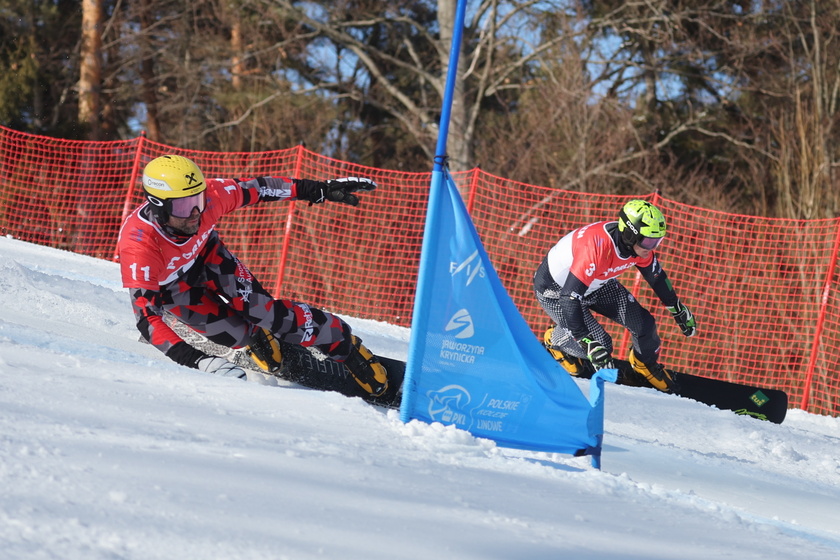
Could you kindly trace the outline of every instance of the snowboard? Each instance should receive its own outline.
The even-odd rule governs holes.
[[[404,361],[381,356],[377,356],[388,372],[389,387],[381,397],[372,397],[358,385],[342,364],[334,361],[316,351],[301,346],[279,342],[284,357],[282,370],[271,373],[276,377],[302,386],[325,391],[334,391],[352,397],[359,397],[373,404],[388,408],[399,408],[406,365]],[[679,386],[676,395],[742,415],[779,424],[785,419],[788,405],[788,395],[781,390],[708,378],[668,369]],[[188,342],[210,354],[221,356],[245,368],[267,375],[247,355],[243,350],[233,350],[215,345],[193,331],[173,320],[173,328]],[[650,384],[635,372],[627,361],[615,359],[613,361],[619,372],[617,384],[653,388]],[[591,373],[580,377],[585,378],[591,377]]]
[[[244,369],[249,370],[263,377],[272,376],[305,387],[325,391],[333,391],[352,397],[359,397],[373,404],[388,408],[399,408],[402,395],[401,391],[406,365],[403,361],[377,356],[388,373],[389,387],[382,396],[372,397],[363,389],[358,384],[341,363],[336,362],[317,350],[279,341],[283,358],[283,365],[279,371],[268,373],[261,369],[250,357],[244,349],[231,349],[214,343],[182,323],[173,316],[166,314],[165,321],[185,341],[208,354],[224,358]],[[141,336],[139,341],[147,343]]]
[[[675,394],[681,397],[691,399],[724,410],[731,410],[736,414],[781,424],[785,418],[788,407],[788,397],[785,391],[734,382],[708,378],[667,369],[676,382],[678,388]],[[619,371],[617,385],[653,387],[635,372],[628,361],[613,359],[613,363]]]
[[[342,363],[336,362],[318,351],[301,346],[278,341],[283,355],[282,367],[272,375],[305,387],[326,391],[334,391],[350,397],[359,397],[372,404],[388,408],[399,408],[402,394],[401,390],[406,366],[405,362],[381,356],[377,357],[386,370],[389,382],[388,389],[380,396],[374,397],[361,388]],[[255,364],[251,368],[262,372]]]
[[[326,391],[335,391],[348,396],[361,398],[373,404],[389,408],[399,408],[406,365],[403,361],[381,356],[376,356],[388,371],[389,387],[381,397],[372,397],[358,385],[342,364],[300,346],[280,342],[283,355],[283,367],[274,375],[303,386]],[[676,371],[668,369],[678,385],[676,395],[703,403],[724,410],[731,410],[736,414],[780,424],[785,418],[788,405],[788,396],[784,391],[728,381],[713,379]],[[613,359],[614,363],[619,371],[618,384],[630,386],[653,387],[638,375],[627,361]]]

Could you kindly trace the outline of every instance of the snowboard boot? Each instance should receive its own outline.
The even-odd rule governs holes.
[[[346,368],[360,386],[372,396],[377,397],[382,395],[388,388],[387,372],[376,356],[371,353],[357,336],[351,334],[352,345],[350,353],[344,362]]]
[[[267,372],[272,373],[278,371],[282,366],[282,353],[278,342],[274,335],[264,328],[259,328],[252,336],[250,343],[245,349],[250,358],[262,369]]]
[[[556,326],[551,326],[545,332],[543,338],[543,344],[552,356],[570,375],[578,377],[590,377],[594,372],[590,362],[582,358],[567,355],[562,350],[552,345],[552,335]]]
[[[676,392],[677,386],[673,378],[662,365],[657,362],[650,364],[643,363],[636,355],[632,347],[629,354],[629,361],[634,371],[635,371],[643,377],[655,388],[663,392],[668,393]]]

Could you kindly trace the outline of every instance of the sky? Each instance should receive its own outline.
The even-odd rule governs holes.
[[[217,377],[177,365],[139,339],[127,295],[114,263],[0,237],[0,543],[2,559],[272,559],[681,559],[840,559],[840,419],[791,410],[779,426],[648,389],[607,385],[602,470],[593,469],[589,457],[506,449],[447,425],[401,422],[397,411],[377,408],[355,398],[307,389],[253,373],[244,381]],[[404,360],[410,335],[408,329],[345,317],[373,352]],[[580,389],[588,396],[588,381],[579,380]]]

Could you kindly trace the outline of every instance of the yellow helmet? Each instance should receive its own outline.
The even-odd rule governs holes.
[[[197,194],[207,189],[203,174],[196,164],[186,157],[175,155],[165,155],[154,159],[147,164],[143,172],[142,181],[143,187],[146,193],[161,199],[180,198]]]
[[[165,223],[171,215],[182,218],[188,217],[194,208],[198,206],[199,212],[203,212],[205,208],[205,196],[206,184],[203,174],[198,166],[188,158],[176,155],[164,155],[149,162],[144,169],[142,180],[143,188],[150,203],[151,210],[161,223]]]

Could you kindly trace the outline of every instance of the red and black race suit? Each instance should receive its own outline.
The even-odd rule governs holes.
[[[577,341],[586,336],[599,340],[612,353],[612,340],[591,312],[595,312],[627,328],[631,333],[636,354],[645,362],[656,360],[661,342],[657,332],[655,320],[617,280],[622,273],[636,267],[666,307],[676,305],[677,297],[656,255],[652,252],[643,259],[621,243],[617,222],[596,222],[573,231],[565,236],[552,247],[535,273],[534,286],[536,297],[543,308],[559,327],[555,329],[552,344],[571,356],[586,357]]]
[[[120,232],[118,249],[123,285],[129,289],[138,328],[145,339],[177,362],[195,367],[195,361],[205,355],[187,344],[162,318],[168,312],[213,342],[232,348],[246,346],[257,327],[266,328],[284,341],[305,346],[315,346],[339,360],[343,359],[349,351],[349,328],[339,317],[297,302],[274,299],[243,264],[223,244],[214,228],[221,217],[240,208],[266,201],[297,199],[300,181],[287,178],[260,177],[252,179],[207,179],[207,202],[197,234],[186,237],[173,236],[157,223],[148,210],[148,203],[141,205],[127,218]]]

